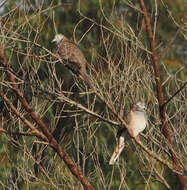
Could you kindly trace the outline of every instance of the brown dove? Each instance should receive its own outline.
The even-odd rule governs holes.
[[[57,34],[53,40],[52,42],[56,42],[57,46],[57,52],[61,59],[64,65],[76,75],[82,79],[90,89],[92,86],[88,76],[87,77],[86,66],[87,62],[82,52],[78,46],[63,35],[61,34]]]

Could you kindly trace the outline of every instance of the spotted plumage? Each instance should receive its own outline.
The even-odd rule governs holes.
[[[73,42],[68,39],[63,35],[61,34],[57,34],[53,40],[52,42],[56,42],[57,46],[57,52],[60,57],[63,64],[76,75],[80,77],[87,85],[91,86],[90,80],[89,79],[87,75],[86,69],[86,65],[87,63],[85,58],[82,52],[78,46]]]

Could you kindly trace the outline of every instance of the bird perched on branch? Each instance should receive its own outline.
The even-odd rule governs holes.
[[[125,119],[127,126],[128,129],[132,136],[134,136],[137,141],[139,141],[139,139],[138,134],[144,130],[147,124],[147,117],[145,111],[146,108],[143,102],[137,102],[137,103],[133,105],[131,110],[130,111],[126,116]],[[111,157],[109,163],[111,165],[113,165],[125,146],[125,139],[126,133],[125,129],[122,129],[119,133],[117,144]]]
[[[86,84],[89,88],[93,88],[92,87],[89,77],[87,76],[86,67],[87,62],[82,52],[78,46],[63,35],[61,34],[57,34],[53,40],[52,41],[52,42],[56,42],[57,46],[57,52],[61,59],[63,64],[76,75],[82,79]]]

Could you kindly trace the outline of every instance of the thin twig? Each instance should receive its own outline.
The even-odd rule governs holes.
[[[29,132],[21,132],[11,131],[1,128],[0,127],[0,132],[11,135],[24,136],[36,136],[37,133],[35,132],[31,132],[33,131]],[[39,138],[42,138],[40,137],[42,136],[38,135]]]
[[[54,99],[58,99],[57,98],[60,100],[62,100],[63,99],[61,94],[57,94],[49,91],[42,88],[37,84],[29,81],[24,81],[26,80],[21,79],[21,77],[16,74],[12,69],[8,68],[6,68],[7,73],[8,72],[10,72],[14,75],[20,80],[22,80],[22,82],[28,85],[31,85],[33,88],[38,90],[45,94],[49,95],[50,96]],[[65,99],[66,97],[67,102],[79,108],[88,114],[89,114],[99,119],[112,125],[119,126],[120,126],[122,125],[117,122],[113,121],[109,119],[107,119],[92,111],[80,104],[72,100],[67,98],[68,97],[63,96]]]
[[[0,8],[5,4],[8,0],[3,0],[0,4]]]
[[[32,118],[37,124],[39,126],[43,133],[46,137],[49,144],[53,149],[56,153],[57,152],[60,157],[65,163],[70,170],[73,175],[81,182],[85,190],[92,190],[94,189],[87,179],[80,170],[71,159],[67,153],[59,146],[57,142],[54,138],[50,132],[48,128],[45,124],[38,116],[30,106],[24,96],[20,90],[19,90],[14,77],[10,72],[6,72],[7,75],[12,84],[13,89],[17,96],[27,112],[29,113]],[[0,61],[1,61],[3,66],[8,70],[9,66],[5,56],[3,52],[2,48],[0,48]]]
[[[18,117],[23,121],[26,125],[27,126],[33,131],[31,132],[29,133],[33,135],[34,135],[40,138],[41,138],[46,141],[47,139],[44,135],[33,126],[33,124],[28,121],[14,106],[11,102],[1,90],[0,91],[0,95],[1,97],[7,105],[16,115]],[[3,129],[0,129],[0,132],[8,133],[15,134],[13,133],[12,133]]]
[[[172,159],[174,163],[174,167],[178,172],[177,171],[177,176],[180,182],[181,187],[184,188],[185,186],[185,180],[183,176],[181,175],[182,173],[182,169],[180,165],[180,163],[177,156],[176,155],[173,150],[173,146],[171,134],[169,130],[170,127],[169,126],[166,119],[166,114],[165,110],[163,106],[164,102],[163,95],[162,85],[160,77],[160,73],[159,69],[158,58],[156,54],[155,43],[153,37],[152,29],[151,28],[150,19],[147,12],[145,5],[143,0],[139,0],[141,9],[142,9],[143,14],[146,26],[146,28],[149,40],[151,50],[152,54],[153,66],[155,72],[155,76],[157,93],[157,97],[159,104],[160,117],[163,127],[163,133],[166,138],[167,138],[170,145],[171,146],[169,146],[172,157]]]
[[[164,107],[177,95],[177,94],[184,89],[186,84],[187,84],[187,82],[185,82],[180,89],[178,89],[166,102],[161,106]]]

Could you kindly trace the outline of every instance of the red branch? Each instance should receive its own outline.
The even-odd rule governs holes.
[[[53,137],[48,128],[40,119],[34,111],[30,106],[20,90],[19,91],[18,86],[14,77],[10,71],[9,73],[9,66],[5,56],[3,52],[2,48],[0,48],[0,60],[5,69],[9,80],[11,81],[12,89],[16,94],[27,112],[29,113],[32,118],[38,125],[45,136],[47,137],[49,145],[53,148],[55,152],[57,152],[60,157],[65,163],[70,170],[73,175],[81,182],[85,190],[92,190],[94,189],[87,179],[80,170],[71,159],[67,153],[61,149],[57,142]]]
[[[146,8],[143,0],[138,0],[140,1],[140,5],[142,10],[146,26],[146,29],[148,34],[150,45],[151,50],[152,54],[153,65],[155,73],[156,86],[157,92],[157,97],[159,104],[160,116],[163,127],[163,133],[164,135],[167,139],[170,145],[170,150],[173,162],[175,167],[178,171],[182,172],[182,169],[179,164],[179,161],[176,155],[173,150],[173,145],[171,135],[169,130],[169,126],[166,120],[166,114],[164,104],[163,94],[162,85],[160,78],[160,74],[159,69],[158,59],[156,55],[156,51],[154,41],[151,27],[150,20],[148,16]],[[183,175],[177,174],[177,176],[180,182],[181,187],[185,190],[187,189],[187,185],[186,180]]]

